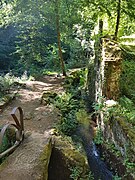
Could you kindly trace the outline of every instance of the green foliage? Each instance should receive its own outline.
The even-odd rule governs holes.
[[[22,71],[26,70],[30,70],[29,73],[33,72],[33,74],[38,73],[42,69],[59,69],[60,63],[59,63],[57,43],[57,35],[56,20],[55,22],[56,15],[55,11],[56,5],[55,1],[45,1],[41,0],[35,1],[29,1],[25,2],[21,0],[17,0],[13,1],[3,1],[0,7],[0,24],[2,28],[0,31],[0,36],[4,37],[0,46],[0,54],[1,60],[0,64],[6,68],[16,68],[19,72],[22,66],[24,66]],[[116,21],[117,2],[112,0],[108,1],[104,0],[104,1],[95,0],[89,1],[76,0],[62,1],[58,1],[59,5],[59,13],[61,44],[64,60],[67,64],[67,67],[81,67],[86,65],[92,53],[91,36],[93,30],[97,23],[98,16],[105,20],[104,21],[106,27],[106,21],[108,25],[105,29],[105,33],[114,33],[114,29]],[[135,7],[133,1],[122,0],[121,3],[121,20],[120,31],[119,35],[121,36],[126,34],[130,34],[134,32],[135,26],[134,27]],[[6,38],[6,44],[4,43]],[[16,66],[18,63],[18,69]],[[19,65],[21,63],[21,67]]]
[[[130,172],[131,174],[131,172],[134,173],[135,165],[135,163],[130,161],[127,157],[124,162],[124,164],[127,168],[129,173]]]
[[[76,167],[71,167],[69,168],[71,172],[70,177],[70,178],[74,180],[79,180],[77,179],[81,180],[85,180],[82,178],[81,179],[82,173],[82,171],[79,167],[75,166]],[[86,180],[94,180],[94,178],[92,174],[91,173],[90,171],[88,174],[88,175],[85,176],[85,179]]]
[[[80,176],[81,173],[79,168],[77,167],[73,167],[75,168],[70,168],[71,173],[70,178],[74,180],[77,180]]]
[[[76,110],[77,111],[79,104],[79,102],[78,101],[73,99],[71,94],[66,94],[64,93],[63,95],[56,97],[53,103],[55,107],[59,109],[61,113],[62,116],[61,119],[60,123],[57,126],[59,130],[60,131],[65,134],[68,135],[72,135],[76,129],[78,124],[75,114]]]
[[[98,129],[96,133],[96,137],[95,135],[94,140],[95,144],[99,144],[98,145],[103,143],[103,137],[101,129]]]
[[[13,75],[11,74],[13,73],[7,73],[6,75],[0,76],[0,97],[2,97],[2,96],[7,94],[8,92],[9,94],[10,89],[14,83],[21,83],[19,84],[23,83],[29,79],[32,79],[31,75],[29,78],[27,75],[27,71],[25,71],[22,75],[21,77],[16,77]]]
[[[121,157],[121,153],[116,146],[116,145],[108,141],[109,142],[105,142],[106,145],[110,152],[111,152],[117,157]]]
[[[12,73],[8,73],[4,76],[0,76],[0,94],[2,95],[3,93],[3,95],[7,93],[9,91],[10,87],[16,80],[16,78],[15,77],[10,74]]]
[[[131,99],[130,99],[125,96],[123,98],[122,96],[119,100],[120,105],[128,110],[133,110],[134,108],[134,104]]]
[[[100,103],[93,103],[93,107],[96,112],[100,112],[102,109],[103,111],[103,109],[105,106],[104,101],[100,100]]]
[[[73,90],[75,96],[75,91],[79,93],[79,94],[76,94],[77,97],[78,95],[78,99],[80,95],[79,91],[80,88],[84,88],[85,87],[86,79],[87,70],[84,68],[85,69],[80,69],[76,71],[71,72],[69,76],[66,77],[65,81],[64,86],[66,90],[72,93]]]
[[[55,98],[53,101],[54,106],[58,109],[60,110],[61,118],[61,119],[57,126],[58,130],[65,134],[70,136],[74,134],[75,131],[78,126],[78,123],[80,123],[77,118],[78,118],[80,113],[77,113],[83,106],[84,108],[84,104],[82,100],[81,93],[81,87],[83,87],[85,76],[84,77],[85,72],[83,71],[76,71],[71,73],[72,75],[68,77],[66,77],[64,87],[66,88],[66,92],[61,95],[55,97]]]
[[[68,116],[67,116],[61,120],[60,125],[57,126],[59,130],[60,131],[64,134],[70,136],[74,133],[76,129],[78,124],[76,120],[76,118],[73,112],[72,113],[68,113]]]
[[[118,103],[114,101],[115,102],[114,106],[113,104],[109,106],[106,103],[105,99],[104,98],[100,98],[103,99],[99,102],[101,103],[95,103],[93,106],[96,113],[100,113],[102,111],[104,115],[104,121],[105,123],[109,122],[110,118],[113,117],[118,117],[116,116],[121,117],[119,116],[125,117],[125,120],[133,126],[135,125],[135,109],[134,104],[132,100],[124,96],[119,99],[119,103]]]
[[[130,123],[130,124],[134,126],[135,124],[135,111],[134,106],[132,110],[127,109],[124,107],[120,105],[119,105],[115,107],[113,107],[108,109],[109,117],[115,116],[113,117],[117,116],[121,117],[119,116],[125,117],[125,120]]]
[[[116,175],[114,177],[113,175],[113,180],[121,180],[122,178]]]

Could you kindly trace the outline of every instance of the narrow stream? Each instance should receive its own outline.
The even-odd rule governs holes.
[[[105,163],[105,162],[102,161],[100,157],[99,153],[94,143],[92,142],[91,142],[87,144],[86,143],[84,147],[87,155],[89,165],[92,172],[94,176],[94,180],[100,180],[98,179],[105,180],[112,180],[113,178],[113,174],[107,167]]]
[[[89,165],[94,177],[94,180],[112,180],[113,178],[113,174],[108,168],[105,162],[101,160],[100,154],[96,147],[96,146],[93,141],[92,138],[92,137],[91,133],[88,131],[89,130],[84,128],[82,132],[82,127],[77,134],[79,135],[82,140],[84,148],[85,149],[88,160]]]

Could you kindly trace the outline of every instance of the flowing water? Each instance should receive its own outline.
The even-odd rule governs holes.
[[[98,179],[105,180],[111,180],[113,179],[113,175],[111,171],[107,168],[106,163],[101,160],[100,155],[94,143],[93,142],[89,142],[89,144],[85,144],[85,146],[84,146],[87,156],[89,165],[92,172],[94,176],[94,180],[100,180]]]
[[[94,180],[112,180],[113,178],[113,174],[108,168],[104,161],[101,160],[100,153],[97,149],[95,144],[94,143],[92,139],[92,134],[91,132],[84,128],[82,132],[82,127],[79,131],[79,136],[81,137],[83,144],[84,148],[86,152],[87,157],[90,168],[91,172],[92,171],[94,178]]]

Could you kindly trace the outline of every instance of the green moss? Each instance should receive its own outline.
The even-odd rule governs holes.
[[[124,118],[119,118],[121,117],[117,118],[119,117],[116,118],[117,121],[124,131],[126,135],[133,144],[134,146],[135,144],[135,134],[134,130],[131,129],[130,125],[126,122]]]
[[[65,138],[57,137],[55,140],[55,148],[59,150],[62,153],[64,158],[66,162],[70,169],[71,168],[77,167],[77,169],[79,169],[80,178],[85,178],[90,172],[87,160],[87,158],[84,153],[77,151],[79,150],[76,150],[72,142],[64,139]]]
[[[53,102],[54,98],[58,95],[54,92],[49,92],[51,91],[47,92],[43,92],[41,99],[41,104],[51,104],[49,103]]]
[[[40,157],[41,168],[43,171],[43,180],[47,180],[48,178],[48,167],[50,160],[52,149],[52,145],[51,138],[47,144],[46,144],[42,153]]]

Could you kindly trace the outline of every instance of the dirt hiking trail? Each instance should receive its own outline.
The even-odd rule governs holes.
[[[62,84],[65,78],[61,77],[56,77],[56,75],[47,76],[47,75],[37,80],[39,81],[30,81],[26,82],[26,85],[21,87],[18,91],[18,94],[12,102],[7,106],[4,109],[2,113],[0,113],[0,125],[2,125],[8,122],[13,121],[12,117],[10,115],[11,112],[14,107],[18,107],[19,106],[23,109],[24,113],[24,130],[27,131],[32,131],[42,133],[46,130],[52,128],[53,124],[57,122],[58,118],[57,114],[54,110],[52,106],[46,105],[42,105],[41,103],[41,99],[43,92],[52,92],[61,93],[63,90]]]
[[[64,78],[62,77],[56,77],[56,75],[51,76],[45,76],[37,81],[29,81],[18,90],[18,94],[12,102],[7,106],[3,110],[0,114],[0,125],[6,124],[8,122],[14,122],[10,114],[13,108],[19,106],[23,109],[24,113],[24,140],[20,145],[3,163],[0,167],[0,180],[48,180],[48,167],[50,159],[52,148],[52,129],[54,125],[58,120],[59,118],[58,114],[54,108],[50,105],[44,105],[41,103],[41,99],[43,92],[48,92],[62,93],[63,91],[62,82],[63,84]],[[44,155],[42,160],[41,159],[42,155]]]

